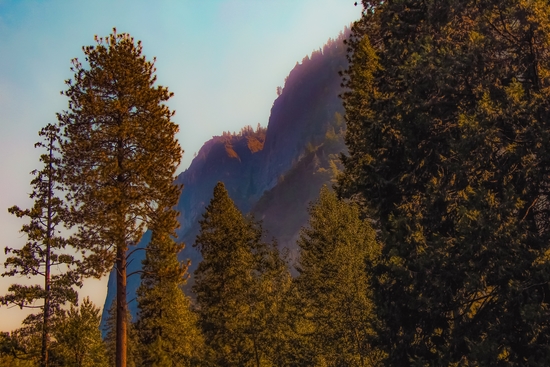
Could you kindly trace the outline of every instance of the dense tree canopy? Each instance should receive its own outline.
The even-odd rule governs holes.
[[[56,366],[95,367],[108,367],[105,345],[101,337],[101,333],[99,329],[100,319],[100,310],[86,297],[78,308],[73,306],[60,317],[56,320],[56,324],[53,333],[56,341],[55,356],[57,357]]]
[[[344,97],[348,125],[347,142],[349,154],[343,158],[345,169],[339,185],[340,194],[356,199],[376,221],[383,248],[382,259],[374,277],[377,312],[385,324],[379,334],[389,356],[387,365],[548,365],[550,358],[548,331],[548,283],[550,275],[546,253],[549,249],[548,194],[549,80],[549,5],[542,1],[433,1],[419,2],[403,0],[378,2],[364,0],[364,16],[355,26],[350,66],[345,84],[349,88]]]
[[[359,219],[359,211],[357,207],[337,199],[336,194],[323,187],[318,200],[309,209],[310,216],[309,227],[303,228],[298,244],[300,248],[300,256],[297,268],[299,275],[295,280],[303,307],[299,311],[310,329],[305,328],[309,341],[311,361],[316,365],[339,366],[369,366],[376,365],[380,354],[370,345],[374,337],[374,315],[366,268],[372,267],[378,255],[379,249],[374,237],[374,232],[368,222]]]

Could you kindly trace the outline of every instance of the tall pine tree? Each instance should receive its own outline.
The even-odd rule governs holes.
[[[117,367],[125,367],[127,343],[126,257],[128,248],[138,243],[156,208],[173,207],[177,202],[181,190],[173,184],[175,171],[180,162],[182,151],[175,137],[179,127],[170,120],[174,113],[164,103],[173,95],[164,86],[155,86],[156,79],[154,63],[146,60],[142,53],[142,45],[127,34],[117,34],[115,29],[114,33],[104,39],[96,37],[97,45],[83,48],[86,59],[85,66],[74,58],[73,63],[74,79],[67,81],[68,88],[64,93],[69,99],[69,109],[57,115],[65,137],[61,145],[64,168],[64,180],[71,193],[73,220],[78,224],[81,249],[86,253],[86,262],[92,272],[99,276],[115,266],[117,290]]]
[[[56,126],[49,124],[38,133],[45,140],[34,145],[48,150],[39,159],[44,165],[44,169],[31,172],[35,177],[31,182],[33,190],[29,197],[35,201],[32,209],[21,209],[16,206],[9,208],[9,212],[21,218],[28,217],[30,223],[23,225],[21,231],[27,235],[28,242],[20,249],[6,247],[5,253],[14,255],[8,257],[4,265],[6,269],[2,276],[10,276],[41,277],[43,284],[29,285],[14,284],[9,287],[8,294],[0,298],[0,303],[4,305],[16,305],[22,308],[41,308],[40,314],[30,316],[27,321],[34,324],[38,323],[41,333],[41,352],[40,365],[44,367],[49,366],[51,316],[67,302],[76,303],[77,295],[72,286],[81,284],[75,268],[77,263],[72,255],[65,249],[68,242],[58,234],[67,219],[67,208],[64,201],[57,195],[62,191],[59,153],[59,130]],[[40,306],[36,304],[36,300],[44,300]]]
[[[109,308],[103,331],[105,336],[104,341],[105,341],[108,364],[111,367],[116,365],[116,349],[117,329],[116,331],[117,323],[116,307],[117,305],[115,298]],[[127,364],[128,367],[137,367],[141,366],[141,355],[137,332],[130,312],[127,313],[128,332],[127,337],[128,337]]]
[[[550,274],[547,256],[550,237],[548,222],[548,154],[546,140],[550,132],[548,118],[550,56],[547,51],[549,44],[549,4],[539,1],[398,1],[364,1],[365,10],[351,43],[352,54],[344,98],[348,128],[346,140],[350,154],[343,159],[345,171],[340,180],[340,192],[362,203],[366,212],[376,219],[383,248],[381,261],[375,271],[375,297],[378,313],[384,323],[379,339],[389,354],[387,365],[546,365],[550,362],[548,298]]]

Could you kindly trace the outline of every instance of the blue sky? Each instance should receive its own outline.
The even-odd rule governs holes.
[[[156,56],[158,83],[168,87],[175,94],[168,105],[177,112],[173,119],[180,127],[178,138],[185,152],[179,172],[185,170],[204,142],[224,131],[238,131],[245,125],[267,125],[277,86],[283,86],[285,78],[296,63],[339,33],[344,27],[360,17],[361,8],[351,0],[160,0],[155,2],[136,0],[0,0],[0,168],[3,178],[0,182],[0,229],[3,233],[0,247],[20,247],[26,241],[18,231],[24,222],[8,214],[6,209],[13,205],[28,207],[33,204],[28,197],[30,177],[29,172],[39,167],[38,157],[41,152],[33,148],[41,127],[56,121],[55,114],[67,108],[67,99],[59,93],[65,89],[64,80],[71,78],[70,60],[75,57],[82,58],[82,46],[93,44],[94,35],[107,36],[115,26],[119,33],[125,32],[142,41],[144,53],[149,60]],[[0,307],[0,330],[10,330],[17,327],[25,313],[16,308]],[[90,295],[96,305],[103,306],[106,283],[104,279],[87,282],[80,296]],[[0,294],[6,294],[8,285],[22,280],[0,278]],[[0,273],[6,256],[0,251]]]

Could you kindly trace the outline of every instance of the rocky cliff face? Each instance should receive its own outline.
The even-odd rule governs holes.
[[[343,107],[339,97],[341,78],[338,73],[346,67],[346,48],[343,42],[345,33],[336,40],[331,40],[321,49],[308,56],[289,73],[282,92],[274,102],[267,129],[246,127],[237,134],[225,133],[206,142],[185,172],[179,175],[176,182],[185,185],[177,207],[180,213],[178,238],[187,245],[180,255],[181,260],[191,259],[191,275],[201,259],[200,254],[192,247],[199,230],[198,222],[211,198],[214,186],[221,180],[241,212],[254,214],[257,219],[262,220],[268,236],[276,238],[280,247],[286,247],[296,255],[296,241],[301,227],[307,223],[307,205],[318,196],[321,185],[330,183],[338,164],[338,153],[345,149],[343,141]],[[104,309],[104,319],[115,295],[114,280],[111,275],[108,293]],[[139,276],[128,279],[128,299],[135,299],[135,290],[139,285]],[[144,251],[136,251],[129,273],[139,269]],[[144,247],[151,237],[147,233],[139,245]],[[137,306],[136,302],[131,302],[129,306],[135,316]]]

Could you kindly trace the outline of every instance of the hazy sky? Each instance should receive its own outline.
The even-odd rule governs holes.
[[[0,182],[0,272],[4,271],[4,246],[19,247],[26,241],[19,231],[24,221],[8,214],[7,208],[15,204],[25,209],[33,204],[29,198],[31,176],[29,172],[40,167],[38,160],[40,151],[33,148],[41,127],[56,121],[55,113],[67,108],[67,99],[58,92],[65,89],[64,80],[71,78],[70,60],[75,57],[82,58],[82,46],[93,44],[94,35],[107,36],[115,26],[119,33],[128,32],[137,40],[142,40],[144,53],[149,60],[156,55],[158,83],[168,87],[175,94],[168,105],[177,111],[174,120],[180,127],[178,138],[185,152],[179,172],[185,170],[204,142],[224,131],[238,131],[245,125],[267,125],[270,109],[276,96],[276,86],[283,86],[284,79],[296,63],[339,33],[344,27],[359,18],[361,10],[352,0],[176,0],[172,1],[110,0],[0,0],[0,171],[2,175]],[[11,330],[17,327],[26,313],[16,308],[0,307],[0,330]],[[88,281],[80,293],[81,297],[89,295],[98,306],[103,306],[106,289],[106,280]],[[0,278],[0,294],[6,294],[9,284],[22,281],[17,278]]]

